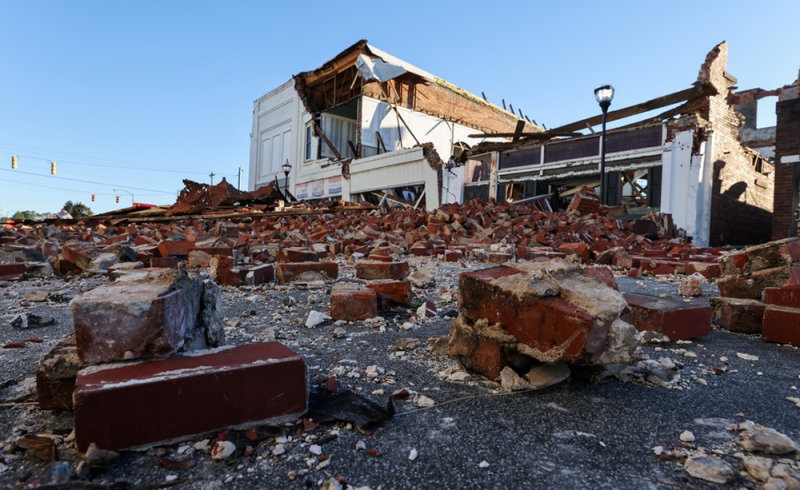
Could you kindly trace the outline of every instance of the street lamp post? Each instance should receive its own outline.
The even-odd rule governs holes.
[[[601,161],[600,172],[601,176],[600,191],[600,204],[606,204],[606,181],[605,164],[606,142],[606,134],[607,112],[614,95],[614,88],[610,85],[605,85],[598,88],[594,91],[596,99],[602,109],[603,115],[601,147]]]
[[[132,203],[133,206],[135,202],[133,193],[124,189],[118,189],[114,188],[113,191],[118,192],[120,191],[125,192],[131,195]]]
[[[288,178],[290,171],[292,167],[289,163],[288,158],[282,168],[285,175],[285,186],[284,188],[285,192],[284,192],[287,202],[289,201],[288,192]]]

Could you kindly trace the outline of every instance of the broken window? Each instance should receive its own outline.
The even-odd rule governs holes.
[[[313,127],[310,121],[306,126],[305,137],[305,160],[312,160],[313,156]]]
[[[768,96],[762,98],[757,101],[756,116],[756,121],[757,129],[766,128],[776,126],[777,122],[776,106],[778,101],[778,96]]]

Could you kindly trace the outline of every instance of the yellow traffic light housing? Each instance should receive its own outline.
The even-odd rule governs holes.
[[[17,165],[18,161],[17,162],[17,157],[18,156],[14,155],[12,157],[12,169],[17,169]]]
[[[51,173],[52,175],[56,175],[56,163],[57,162],[53,161],[51,163]]]

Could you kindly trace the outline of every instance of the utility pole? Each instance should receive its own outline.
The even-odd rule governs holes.
[[[215,175],[213,171],[209,174],[211,181],[210,179],[212,187],[214,184],[214,177]]]
[[[238,189],[241,190],[241,181],[242,177],[243,169],[242,167],[239,167],[238,174]]]

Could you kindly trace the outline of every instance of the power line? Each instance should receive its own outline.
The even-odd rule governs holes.
[[[0,184],[8,182],[11,183],[25,185],[34,186],[40,188],[45,188],[49,189],[65,191],[79,193],[89,193],[89,191],[70,189],[63,188],[43,185],[17,181],[5,179],[0,180]],[[116,194],[112,193],[92,192],[92,194],[101,195],[107,195],[111,196]]]
[[[118,184],[107,183],[68,178],[64,177],[44,175],[17,170],[5,169],[0,169],[0,171],[24,174],[39,177],[43,177],[62,180],[66,180],[84,183],[114,187],[123,187],[129,189],[140,190],[162,194],[172,194],[172,192],[166,191],[161,191],[152,189],[129,186],[122,186]]]
[[[205,175],[205,172],[197,172],[177,170],[161,169],[153,168],[131,167],[102,164],[97,164],[59,159],[59,163],[65,163],[97,167],[121,169],[138,170],[173,173],[186,174]],[[17,154],[17,156],[27,158],[41,160],[49,162],[53,160],[52,158],[46,158],[33,156],[29,155]]]
[[[26,148],[31,151],[39,153],[62,155],[69,159],[74,158],[78,158],[90,160],[94,160],[100,162],[117,162],[136,164],[137,162],[78,154],[49,149],[41,149],[36,147],[25,145],[11,145],[7,143],[0,142],[0,148],[6,148],[10,150],[15,150],[21,148]],[[205,174],[203,172],[184,170],[170,170],[159,168],[151,169],[147,168],[115,165],[102,165],[71,161],[64,160],[65,163],[73,163],[86,165],[105,166],[115,168],[120,168],[136,170],[142,170],[165,171],[192,174]],[[34,158],[43,159],[48,161],[53,160],[45,158],[28,156],[28,158]]]

